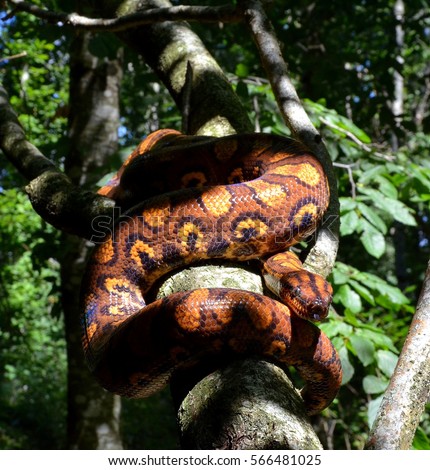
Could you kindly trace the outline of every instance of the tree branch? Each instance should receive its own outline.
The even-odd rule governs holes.
[[[8,159],[29,182],[25,189],[35,210],[42,218],[55,227],[67,232],[89,239],[94,235],[93,220],[101,220],[100,217],[112,218],[114,202],[90,192],[77,188],[64,173],[60,170],[33,145],[26,140],[25,133],[19,122],[16,114],[9,103],[7,92],[0,85],[0,148]]]
[[[429,262],[421,293],[418,301],[416,310],[397,365],[383,399],[366,444],[366,449],[379,450],[410,449],[420,419],[430,395],[430,260]]]
[[[304,264],[308,268],[326,276],[330,273],[335,263],[339,240],[338,236],[339,230],[339,203],[337,193],[337,183],[331,160],[323,143],[320,135],[313,125],[305,111],[289,76],[287,66],[282,55],[276,34],[266,14],[261,2],[257,0],[239,0],[238,4],[242,11],[260,55],[260,59],[268,77],[283,117],[293,136],[309,147],[319,159],[323,165],[328,178],[330,189],[330,205],[326,215],[326,221],[318,231],[315,245],[311,249]]]
[[[26,140],[24,131],[19,122],[16,114],[9,103],[6,90],[0,86],[0,146],[9,159],[23,176],[30,180],[40,176],[43,172],[56,169],[54,164],[41,153],[36,147]]]
[[[178,420],[181,431],[181,449],[217,449],[240,450],[267,449],[320,450],[322,446],[309,421],[303,419],[301,397],[282,370],[263,361],[256,362],[249,359],[234,362],[223,370],[215,372],[199,383],[187,396],[179,409]],[[239,424],[236,416],[240,416]]]
[[[252,132],[252,125],[242,104],[233,90],[223,71],[197,35],[185,23],[171,22],[164,22],[144,26],[140,28],[124,31],[117,34],[121,39],[143,57],[145,61],[154,71],[167,88],[175,101],[180,111],[184,112],[184,107],[189,106],[187,129],[190,134],[218,136],[244,132]],[[121,3],[121,11],[117,13],[123,15],[134,14],[137,8],[168,8],[172,5],[168,1],[160,0],[137,2],[130,0]],[[192,69],[192,79],[187,82],[186,78],[188,69]],[[115,9],[107,13],[113,14]]]
[[[383,159],[387,161],[392,161],[396,158],[392,155],[388,155],[374,150],[368,145],[363,142],[351,132],[334,124],[330,122],[327,119],[319,117],[320,121],[328,127],[333,129],[345,135],[359,147],[364,151],[374,155]]]
[[[14,11],[21,11],[29,13],[50,23],[58,24],[60,26],[66,25],[78,29],[92,31],[102,31],[119,32],[140,26],[159,22],[170,21],[185,21],[214,22],[229,23],[241,21],[241,16],[235,7],[231,5],[225,5],[216,7],[198,6],[173,6],[162,8],[153,8],[146,10],[121,16],[117,18],[89,18],[75,13],[55,12],[41,8],[33,4],[20,0],[7,0],[14,7]],[[8,19],[11,14],[7,15]]]

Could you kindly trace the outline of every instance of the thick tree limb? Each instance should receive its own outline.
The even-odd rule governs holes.
[[[430,397],[430,262],[429,262],[424,282],[413,319],[397,365],[383,399],[366,445],[366,449],[409,449],[411,445],[421,416],[425,406]]]
[[[77,188],[64,173],[60,170],[33,145],[26,140],[25,133],[19,122],[16,114],[10,105],[6,91],[0,85],[0,148],[8,159],[29,182],[25,189],[36,212],[46,221],[56,227],[67,232],[89,239],[94,235],[95,221],[112,221],[114,202],[88,191]]]
[[[303,419],[301,398],[283,371],[263,361],[254,361],[249,359],[233,363],[221,371],[214,372],[196,386],[187,396],[179,409],[178,420],[181,431],[181,447],[185,449],[217,449],[240,450],[265,449],[290,449],[299,450],[322,449],[321,445],[307,418]],[[190,413],[191,408],[195,413]]]
[[[49,170],[56,171],[55,165],[40,152],[36,147],[26,140],[24,131],[19,122],[16,114],[9,103],[8,96],[6,90],[0,86],[0,144],[1,148],[21,174],[30,180],[38,177],[44,172]]]
[[[210,22],[219,22],[226,23],[237,22],[241,20],[241,16],[235,7],[231,5],[225,5],[216,7],[202,6],[173,6],[162,8],[154,8],[125,15],[115,18],[89,18],[74,12],[70,13],[51,11],[21,0],[8,0],[8,3],[13,6],[14,10],[19,11],[27,12],[50,23],[70,26],[76,29],[91,31],[102,31],[119,32],[140,26],[165,21],[187,21]]]
[[[214,372],[208,366],[207,373],[200,370],[190,372],[185,378],[181,375],[173,380],[172,391],[178,409],[178,419],[181,447],[185,449],[224,449],[235,450],[258,449],[322,449],[321,444],[304,411],[302,399],[293,385],[282,370],[272,364],[253,359],[232,362]],[[204,288],[218,286],[243,289],[263,293],[262,276],[235,265],[223,265],[195,266],[181,271],[164,283],[158,295],[162,297],[197,285]],[[197,383],[189,392],[189,385],[192,381]]]
[[[181,447],[189,449],[227,449],[231,450],[260,449],[320,449],[322,446],[305,412],[302,399],[293,384],[282,370],[272,364],[256,359],[229,362],[222,368],[219,364],[209,365],[177,376],[170,384],[175,403],[178,408],[178,419]],[[220,286],[264,293],[264,288],[261,276],[252,270],[239,265],[223,263],[192,267],[181,271],[168,279],[161,287],[157,297],[163,297],[179,291],[188,290],[196,287],[207,288]],[[213,371],[215,365],[219,370]]]
[[[122,32],[118,36],[143,57],[145,61],[155,72],[167,88],[181,111],[189,104],[187,129],[190,134],[211,135],[218,136],[249,131],[253,130],[252,125],[242,104],[232,89],[230,84],[221,68],[208,51],[198,36],[185,23],[164,22]],[[115,3],[121,7],[117,14],[126,15],[135,13],[138,8],[168,8],[172,5],[166,0],[136,2],[132,0]],[[190,83],[186,81],[188,68],[192,68],[192,79]],[[115,13],[113,8],[108,14]]]
[[[279,43],[274,30],[266,14],[261,1],[255,0],[241,0],[237,3],[242,10],[260,55],[260,59],[268,77],[281,112],[288,127],[291,131],[293,136],[304,143],[312,150],[322,163],[328,178],[331,192],[330,205],[326,215],[326,221],[318,232],[316,242],[309,253],[305,262],[306,267],[326,276],[331,272],[335,262],[338,248],[339,216],[339,203],[337,195],[337,183],[330,158],[323,143],[320,135],[311,122],[305,111],[289,76],[286,63],[283,59]]]

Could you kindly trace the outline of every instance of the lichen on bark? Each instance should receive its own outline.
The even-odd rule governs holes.
[[[261,361],[246,359],[232,364],[211,374],[203,381],[199,382],[183,401],[178,413],[178,419],[181,432],[181,448],[242,450],[259,449],[289,449],[302,450],[321,449],[322,447],[309,421],[302,413],[302,405],[300,396],[282,370],[271,364]]]

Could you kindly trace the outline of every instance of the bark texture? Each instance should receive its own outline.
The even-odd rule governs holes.
[[[209,135],[226,135],[254,130],[242,105],[237,96],[233,93],[232,88],[222,70],[207,50],[199,38],[189,27],[186,23],[178,22],[163,22],[134,29],[123,33],[119,33],[119,37],[143,57],[145,61],[155,72],[170,92],[178,107],[182,112],[187,104],[190,110],[185,127],[188,134]],[[167,0],[146,0],[142,1],[128,0],[123,2],[117,2],[117,6],[108,13],[120,15],[129,14],[142,9],[172,6]],[[187,68],[191,68],[192,72],[191,83],[186,84]]]
[[[232,450],[275,449],[314,450],[323,448],[309,422],[302,412],[302,399],[282,370],[268,363],[249,359],[232,364],[221,371],[216,371],[195,386],[182,403],[178,415],[178,419],[181,432],[181,446],[185,449],[226,449]]]

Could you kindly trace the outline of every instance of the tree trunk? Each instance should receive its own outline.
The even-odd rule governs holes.
[[[122,75],[121,63],[120,59],[102,60],[91,55],[88,51],[88,45],[91,35],[87,33],[78,33],[73,40],[71,48],[69,135],[70,139],[70,149],[65,162],[65,170],[75,184],[82,186],[92,185],[100,176],[100,170],[117,149],[117,131],[119,124],[119,87]],[[121,449],[122,445],[119,433],[120,399],[105,391],[99,386],[91,375],[84,361],[81,342],[80,311],[79,297],[81,281],[89,248],[88,243],[72,235],[62,234],[62,244],[64,251],[61,265],[62,297],[66,330],[68,361],[68,447],[72,449]]]

